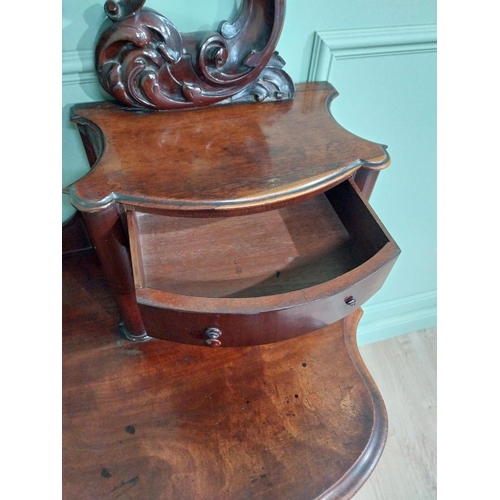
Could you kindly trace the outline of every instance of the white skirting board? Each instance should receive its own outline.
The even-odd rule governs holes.
[[[357,338],[359,345],[363,345],[423,329],[437,326],[437,290],[415,295],[377,304],[362,306],[364,312],[358,328]]]

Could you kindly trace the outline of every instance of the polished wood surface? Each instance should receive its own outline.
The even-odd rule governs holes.
[[[400,251],[365,200],[363,192],[370,193],[378,171],[390,163],[385,147],[360,138],[343,129],[327,111],[337,91],[328,83],[324,82],[299,85],[296,98],[291,102],[222,106],[187,111],[137,112],[110,102],[77,105],[72,118],[77,122],[93,169],[83,178],[68,188],[72,203],[82,212],[90,236],[108,277],[129,339],[146,336],[203,345],[209,328],[217,328],[224,336],[216,344],[224,346],[242,346],[274,342],[301,335],[340,320],[369,299],[382,285]]]
[[[255,345],[292,338],[335,322],[359,307],[381,287],[399,254],[399,249],[357,189],[354,182],[348,179],[323,195],[278,210],[230,218],[187,218],[162,216],[138,212],[132,208],[128,211],[129,229],[137,299],[147,333],[152,337],[203,345],[207,328],[214,327],[221,331],[220,346]]]
[[[238,217],[220,218],[198,218],[164,217],[136,212],[143,271],[136,274],[145,276],[136,286],[168,291],[177,294],[199,297],[240,298],[268,296],[285,293],[313,286],[336,278],[360,265],[373,255],[367,256],[363,255],[324,196],[320,196],[301,203],[278,210]]]
[[[89,159],[97,158],[94,168],[82,179],[67,189],[73,204],[82,211],[95,211],[113,202],[126,203],[172,215],[211,216],[240,215],[277,208],[309,198],[330,188],[356,173],[363,166],[372,170],[386,167],[390,160],[384,147],[356,136],[339,125],[329,113],[330,102],[337,94],[329,83],[298,84],[296,96],[293,101],[275,103],[239,104],[186,111],[136,112],[110,102],[83,104],[74,107],[72,118],[79,126],[89,151],[97,151]]]
[[[75,207],[80,210],[100,263],[93,252],[64,259],[64,376],[63,399],[64,489],[65,498],[195,499],[351,499],[375,467],[386,440],[387,419],[382,399],[358,353],[355,336],[361,305],[380,288],[400,251],[367,202],[379,171],[390,163],[385,147],[362,139],[343,129],[327,111],[337,92],[327,83],[301,85],[293,101],[262,104],[242,104],[184,111],[138,112],[110,102],[75,106],[73,113],[93,169],[67,190]]]
[[[109,499],[113,498],[169,500],[350,499],[367,478],[379,458],[386,438],[387,422],[383,402],[358,353],[354,333],[361,313],[357,311],[345,320],[296,339],[258,347],[211,349],[158,340],[135,344],[119,338],[115,329],[119,316],[101,267],[93,253],[65,258],[63,262],[63,496],[65,500]]]
[[[134,252],[137,262],[137,274],[140,278],[136,286],[168,291],[188,296],[230,298],[262,297],[302,290],[337,278],[365,263],[391,241],[379,228],[375,219],[371,219],[371,226],[362,236],[363,240],[376,240],[359,244],[351,236],[325,196],[320,195],[312,199],[278,210],[245,216],[225,218],[200,218],[164,217],[134,211],[138,237],[132,239],[140,250]],[[348,206],[348,210],[355,210],[351,196],[338,201]]]

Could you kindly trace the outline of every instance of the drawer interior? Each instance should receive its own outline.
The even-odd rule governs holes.
[[[265,212],[232,217],[196,218],[159,215],[131,209],[127,210],[132,257],[136,287],[163,291],[186,296],[214,298],[239,298],[262,297],[292,292],[330,281],[361,265],[373,256],[389,241],[388,236],[351,181],[347,180],[325,193],[297,204]]]

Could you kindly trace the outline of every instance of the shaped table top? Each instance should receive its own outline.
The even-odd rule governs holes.
[[[83,211],[96,211],[114,201],[130,204],[148,210],[160,210],[167,213],[197,216],[237,215],[277,208],[324,191],[344,180],[362,166],[379,170],[388,166],[390,160],[385,147],[352,134],[337,123],[329,111],[330,103],[338,94],[327,82],[298,84],[293,101],[223,105],[186,111],[138,111],[110,102],[74,105],[72,119],[79,125],[83,140],[96,162],[88,174],[67,188],[73,205]]]

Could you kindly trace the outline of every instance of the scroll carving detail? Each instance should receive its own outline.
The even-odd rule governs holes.
[[[285,63],[275,50],[284,20],[285,0],[243,0],[239,13],[235,21],[222,23],[219,32],[209,31],[181,34],[167,18],[150,9],[142,9],[146,0],[108,0],[105,5],[105,12],[114,23],[100,38],[96,47],[96,67],[99,80],[104,89],[121,102],[132,107],[156,109],[181,109],[237,101],[264,101],[285,100],[293,98],[294,86],[290,77],[283,69]]]

